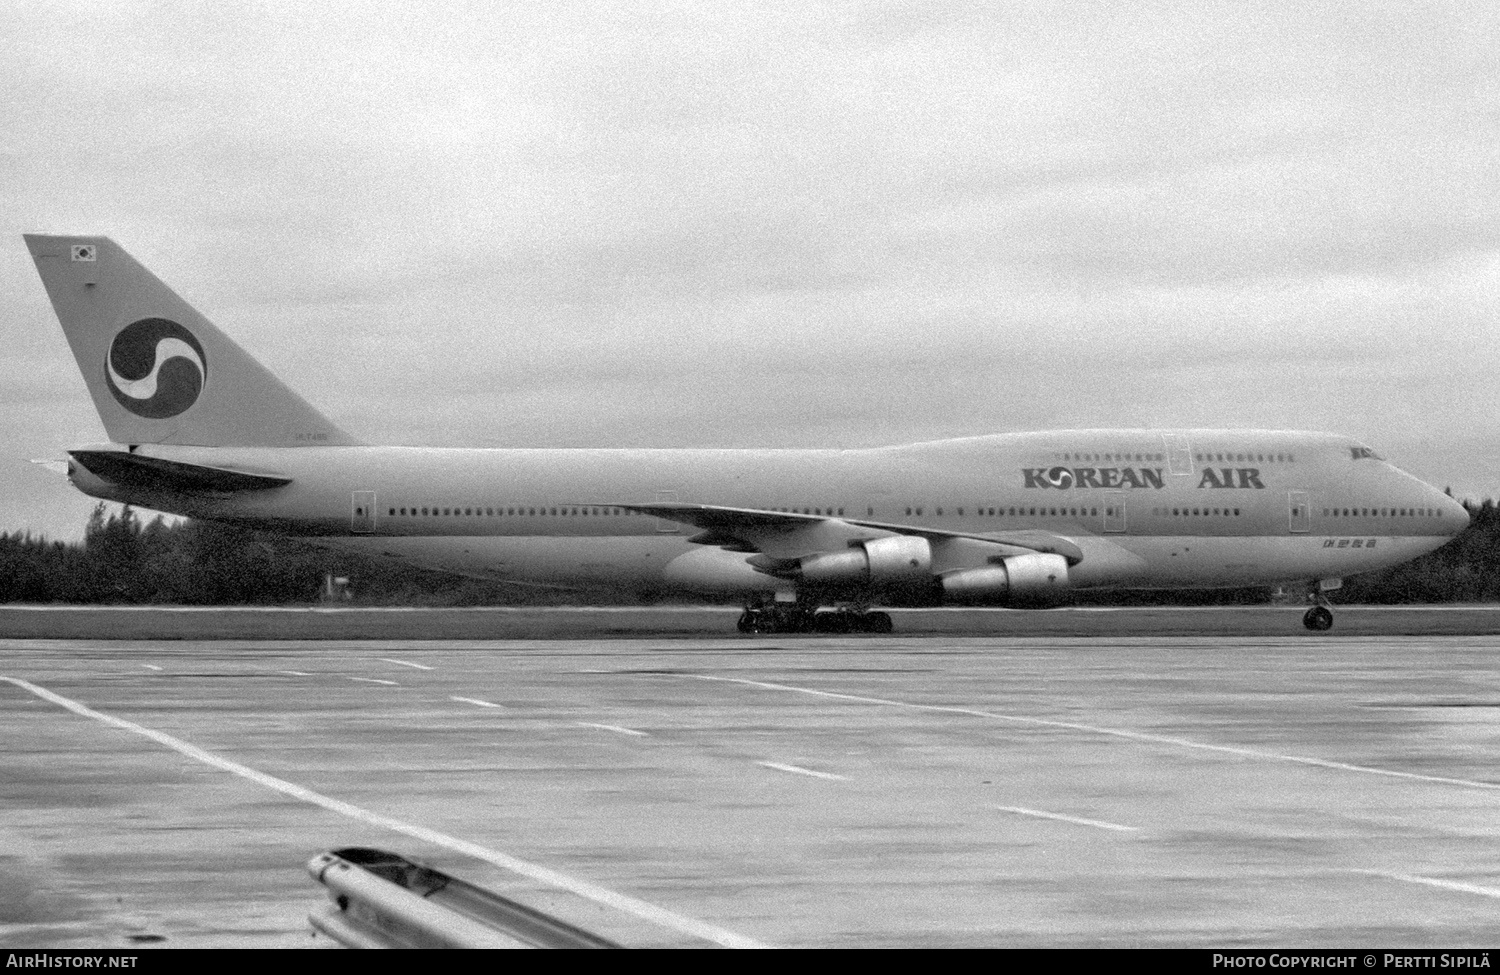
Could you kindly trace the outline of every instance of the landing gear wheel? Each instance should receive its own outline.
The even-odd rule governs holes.
[[[799,606],[790,606],[785,608],[778,608],[777,615],[776,632],[789,633],[805,633],[812,632],[816,629],[817,620],[813,611]]]
[[[816,613],[812,618],[812,629],[816,632],[830,634],[840,634],[849,632],[851,628],[851,614],[841,611],[827,611]]]
[[[775,634],[808,632],[816,625],[813,613],[798,606],[769,604],[747,606],[737,621],[737,629],[744,634]]]
[[[859,607],[815,611],[810,603],[768,603],[747,605],[737,621],[738,632],[746,634],[784,634],[816,632],[826,634],[864,633],[869,634],[889,634],[894,629],[890,615],[884,612],[865,612]]]
[[[1329,630],[1333,624],[1333,615],[1327,607],[1321,605],[1310,608],[1303,617],[1303,624],[1310,631],[1320,632]]]

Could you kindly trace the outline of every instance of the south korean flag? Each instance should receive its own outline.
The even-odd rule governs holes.
[[[71,248],[71,259],[75,262],[96,262],[96,245],[86,244],[83,245],[73,245]]]

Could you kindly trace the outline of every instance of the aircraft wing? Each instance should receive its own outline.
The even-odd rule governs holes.
[[[777,560],[793,560],[824,552],[842,550],[867,540],[902,535],[926,538],[936,550],[961,547],[960,541],[983,543],[990,554],[1002,556],[1055,552],[1074,565],[1083,560],[1083,550],[1068,537],[1040,530],[1024,530],[983,533],[949,531],[921,526],[756,509],[670,502],[629,504],[609,503],[616,506],[687,524],[703,530],[689,541],[738,551],[758,553]]]

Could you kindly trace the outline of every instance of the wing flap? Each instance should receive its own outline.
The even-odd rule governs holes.
[[[756,552],[777,560],[793,560],[826,551],[843,549],[861,542],[892,534],[887,531],[860,526],[837,518],[731,507],[665,502],[634,504],[610,503],[616,506],[687,524],[703,530],[691,540],[700,544],[714,545],[733,551]]]
[[[631,504],[610,503],[616,506],[688,524],[703,531],[690,540],[699,544],[714,545],[734,551],[756,552],[778,562],[798,559],[822,552],[835,551],[878,538],[905,535],[927,538],[939,553],[946,547],[954,552],[954,562],[963,560],[958,552],[967,552],[967,547],[951,544],[962,540],[987,543],[986,552],[997,556],[1041,553],[1062,555],[1071,565],[1083,561],[1083,550],[1068,537],[1037,529],[981,533],[959,532],[916,526],[755,509],[670,502]]]

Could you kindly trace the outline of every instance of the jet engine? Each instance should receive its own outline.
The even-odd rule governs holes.
[[[845,551],[816,554],[802,559],[798,567],[800,578],[807,583],[820,586],[895,586],[929,582],[931,576],[932,556],[931,546],[925,538],[910,536],[894,536],[863,542]]]
[[[1062,601],[1069,587],[1068,564],[1062,555],[1037,553],[1006,558],[994,565],[960,570],[942,575],[941,582],[944,603],[986,604],[1036,608],[1055,605]]]

